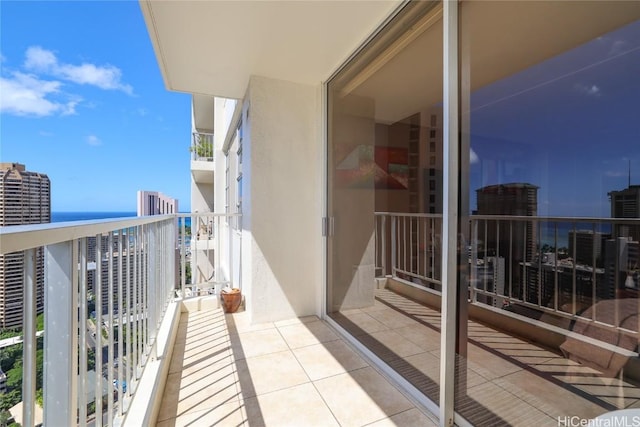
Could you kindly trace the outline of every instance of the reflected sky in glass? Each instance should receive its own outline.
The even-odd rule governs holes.
[[[610,217],[610,207],[607,192],[627,188],[630,163],[632,184],[640,184],[640,20],[628,25],[513,75],[474,91],[471,95],[471,163],[470,208],[476,209],[475,190],[486,185],[514,182],[526,182],[539,186],[537,215]]]

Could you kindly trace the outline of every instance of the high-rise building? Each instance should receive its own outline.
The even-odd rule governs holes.
[[[526,183],[510,183],[487,186],[477,190],[477,215],[534,216],[537,216],[537,192],[539,187]],[[501,222],[492,221],[489,225],[486,238],[488,249],[500,250],[500,255],[504,256],[503,251],[508,251],[510,243],[510,233],[518,239],[526,232],[526,254],[522,254],[522,242],[511,249],[517,251],[513,256],[524,255],[527,261],[531,260],[536,252],[536,226],[535,222],[514,221],[511,226],[507,222],[502,229],[502,234],[498,231],[495,224],[499,222],[503,226]]]
[[[615,298],[619,290],[632,291],[639,291],[640,251],[640,242],[636,241],[629,237],[622,237],[606,240],[605,255],[605,286],[607,298]]]
[[[612,191],[608,193],[611,204],[611,218],[640,218],[640,185],[630,185],[626,189],[618,191]],[[640,241],[640,227],[621,224],[614,227],[614,237],[632,237],[634,241]]]
[[[570,230],[568,234],[569,256],[573,257],[577,264],[602,267],[602,258],[605,242],[611,236],[607,233],[604,233],[591,230]]]
[[[27,171],[25,165],[17,163],[0,163],[0,226],[7,226],[28,224],[49,223],[51,219],[50,186],[50,181],[46,174],[35,172]],[[0,328],[17,328],[22,326],[23,294],[23,278],[24,252],[15,252],[0,256]],[[36,284],[37,312],[42,313],[44,305],[44,250],[40,247],[36,252]]]
[[[172,214],[178,213],[178,200],[165,195],[159,192],[151,191],[137,191],[137,216]]]
[[[523,267],[524,263],[532,261],[537,252],[537,223],[533,221],[515,220],[507,219],[503,220],[490,220],[478,230],[478,237],[483,242],[482,247],[486,250],[485,257],[496,256],[506,258],[506,277],[511,278],[513,297],[523,297],[525,279]],[[524,216],[537,216],[537,192],[539,187],[528,183],[510,183],[487,186],[477,190],[477,215]]]

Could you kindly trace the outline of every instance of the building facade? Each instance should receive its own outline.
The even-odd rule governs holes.
[[[640,185],[630,185],[626,189],[617,191],[612,191],[608,193],[611,204],[611,218],[640,218]],[[616,227],[613,234],[617,237],[631,237],[636,241],[640,241],[640,226],[621,225]]]
[[[178,200],[165,195],[163,193],[152,191],[143,191],[141,190],[137,192],[137,216],[174,214],[178,213]]]
[[[47,223],[51,221],[51,198],[50,179],[44,174],[26,170],[26,166],[18,163],[0,163],[0,226],[8,226]],[[22,326],[23,295],[23,271],[26,253],[16,252],[0,256],[0,328],[18,328]],[[42,313],[44,302],[44,256],[43,249],[39,248],[35,255],[37,312]]]
[[[555,407],[554,412],[518,409],[527,394],[520,370],[510,379],[500,372],[486,382],[474,335],[482,327],[470,317],[479,313],[477,303],[469,299],[470,223],[487,232],[477,236],[488,246],[483,256],[499,260],[484,274],[491,293],[507,292],[524,307],[536,306],[536,316],[504,317],[502,327],[522,322],[558,331],[541,313],[574,320],[583,296],[594,306],[599,292],[587,278],[601,275],[601,271],[553,267],[528,270],[538,254],[537,213],[574,217],[597,216],[587,200],[595,200],[601,213],[602,185],[613,177],[601,164],[615,153],[637,153],[638,107],[639,90],[632,72],[638,65],[637,42],[640,31],[640,5],[636,2],[489,2],[423,1],[263,3],[221,2],[140,2],[167,90],[193,93],[192,131],[213,132],[214,154],[211,169],[192,170],[200,199],[215,212],[234,212],[241,205],[242,224],[228,223],[243,240],[240,248],[242,291],[253,324],[318,314],[371,356],[388,375],[406,386],[409,393],[439,415],[440,425],[543,425],[537,415],[554,425],[565,407]],[[427,301],[441,291],[434,329],[419,311],[406,315],[419,322],[418,332],[398,327],[393,313],[381,323],[371,313],[386,306],[376,287],[377,216],[385,212],[408,218],[388,226],[391,275],[423,265],[428,249],[424,243],[433,241],[442,275],[437,293],[409,275],[400,278],[415,300]],[[485,225],[470,215],[475,196],[479,214],[528,217]],[[433,214],[443,221],[436,239],[417,220]],[[556,307],[556,290],[569,293],[570,307]],[[603,116],[607,121],[615,135],[604,132]],[[611,111],[625,111],[629,118],[612,116]],[[213,48],[209,40],[230,40]],[[567,330],[573,327],[571,320],[559,323]],[[590,415],[607,412],[604,404]],[[491,313],[506,311],[489,304]],[[185,54],[184,45],[199,54]]]

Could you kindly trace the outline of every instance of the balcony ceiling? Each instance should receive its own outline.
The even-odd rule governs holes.
[[[140,4],[166,87],[170,90],[232,98],[243,98],[251,74],[307,84],[317,84],[326,79],[384,20],[401,2],[397,0],[385,1],[303,1],[297,2],[275,1],[157,1],[141,0]]]
[[[198,132],[209,133],[214,133],[214,97],[209,95],[194,94],[192,97],[192,103],[194,126]]]

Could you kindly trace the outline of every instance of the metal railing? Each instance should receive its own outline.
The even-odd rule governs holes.
[[[241,288],[240,277],[240,264],[241,234],[232,226],[241,219],[241,214],[195,213],[197,214],[178,214],[178,221],[179,235],[186,238],[180,238],[180,286],[178,294],[184,298],[208,295],[219,295],[222,288],[226,286]]]
[[[629,313],[628,299],[637,300],[639,289],[640,219],[540,217],[513,216],[473,216],[471,220],[470,271],[470,301],[501,307],[519,313],[531,309],[538,313],[548,313],[556,317],[595,323],[599,326],[637,335],[639,322],[624,322],[629,315],[637,316],[637,306]]]
[[[550,217],[475,215],[470,218],[468,254],[469,266],[469,299],[470,303],[487,305],[508,310],[524,316],[545,319],[544,314],[552,314],[547,319],[553,324],[571,328],[575,321],[585,322],[628,335],[638,336],[638,321],[628,319],[638,314],[636,301],[640,287],[640,219]],[[378,275],[390,275],[440,292],[440,240],[442,221],[441,215],[393,213],[375,213],[376,267]]]
[[[207,161],[212,162],[214,159],[214,135],[210,133],[193,132],[192,136],[192,140],[190,148],[190,152],[192,153],[192,160],[203,161]]]
[[[1,255],[24,251],[23,370],[22,392],[23,406],[22,426],[35,425],[36,385],[37,372],[42,368],[44,425],[111,425],[125,414],[139,382],[145,363],[155,356],[152,351],[157,332],[165,311],[175,292],[176,221],[173,215],[99,221],[89,221],[6,227],[0,228]],[[36,296],[44,287],[44,349],[43,366],[36,365]],[[43,248],[44,276],[38,278],[38,248]],[[87,365],[92,365],[96,368],[90,371]]]
[[[441,270],[440,266],[441,252],[441,245],[440,240],[442,225],[442,216],[437,214],[412,214],[375,212],[376,266],[379,273],[403,278],[418,284],[426,285],[431,288],[440,289]]]
[[[22,312],[23,338],[15,343],[23,342],[22,426],[34,426],[38,378],[42,378],[45,425],[117,425],[123,421],[134,396],[147,361],[156,359],[154,344],[168,305],[178,293],[184,296],[210,294],[219,285],[239,286],[239,252],[241,235],[232,226],[240,214],[221,215],[205,213],[4,227],[0,228],[0,255],[18,254],[11,260],[22,259],[24,307]],[[37,310],[44,311],[44,344],[40,341],[42,332],[36,332]],[[43,346],[43,364],[37,365],[37,347]],[[44,304],[39,300],[44,292]]]

